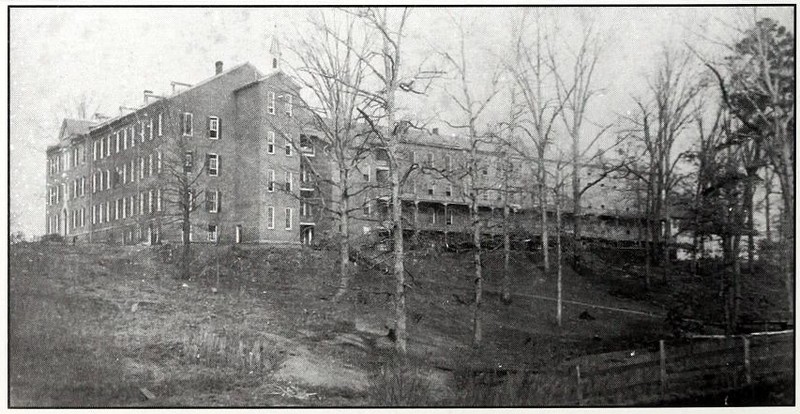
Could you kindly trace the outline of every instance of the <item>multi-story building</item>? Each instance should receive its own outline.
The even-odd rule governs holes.
[[[193,242],[258,243],[309,243],[332,234],[336,224],[319,201],[332,197],[330,188],[318,185],[335,175],[329,154],[314,132],[306,131],[303,111],[295,107],[300,87],[279,69],[277,55],[267,75],[247,62],[224,71],[222,62],[216,63],[214,76],[194,85],[173,82],[173,93],[163,97],[146,90],[142,107],[122,109],[119,116],[88,121],[64,120],[57,145],[48,148],[46,231],[81,241],[123,243],[180,242],[182,235],[181,216],[185,205],[190,205],[190,238]],[[410,231],[448,239],[468,234],[470,226],[469,211],[474,196],[489,234],[496,234],[506,221],[522,239],[540,234],[534,165],[489,144],[479,147],[477,160],[472,158],[466,138],[432,132],[407,131],[400,145],[400,168],[413,171],[404,182],[401,197],[404,203],[404,227]],[[583,209],[587,216],[585,232],[589,237],[637,240],[638,207],[622,190],[625,184],[608,179],[585,194]],[[354,177],[357,185],[373,187],[354,200],[360,207],[351,220],[351,234],[370,234],[385,230],[388,213],[388,155],[378,145],[359,165],[360,177]],[[582,169],[589,181],[595,169],[587,166]],[[564,215],[569,220],[568,201],[564,199]],[[191,189],[185,199],[181,189]],[[554,213],[548,212],[554,229]],[[506,206],[511,214],[503,219]],[[271,50],[278,55],[276,43]]]

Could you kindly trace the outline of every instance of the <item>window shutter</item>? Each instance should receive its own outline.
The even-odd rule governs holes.
[[[211,158],[209,154],[206,154],[206,155],[205,163],[207,172],[209,175],[211,170],[210,165],[210,160]]]
[[[218,154],[217,157],[217,175],[220,176],[221,176],[221,154]]]
[[[221,204],[222,196],[222,191],[217,191],[217,212],[220,213],[221,213],[221,208],[222,202]]]
[[[206,210],[207,212],[211,212],[213,207],[211,203],[211,200],[210,191],[206,190],[205,194]]]
[[[220,116],[217,121],[217,139],[221,139],[222,137],[222,119]]]

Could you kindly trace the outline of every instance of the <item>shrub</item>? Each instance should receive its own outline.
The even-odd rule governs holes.
[[[369,396],[372,404],[379,406],[428,406],[432,404],[433,400],[425,377],[419,368],[413,367],[405,360],[394,358],[381,365],[380,372],[376,376],[369,391]]]

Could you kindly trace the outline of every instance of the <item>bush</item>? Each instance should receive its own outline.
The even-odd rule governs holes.
[[[64,236],[56,233],[51,233],[53,234],[49,234],[42,236],[41,241],[44,242],[53,242],[64,243]]]
[[[424,375],[419,368],[412,367],[406,360],[392,358],[388,363],[382,364],[380,372],[373,381],[369,393],[371,403],[378,406],[429,406],[434,402]]]

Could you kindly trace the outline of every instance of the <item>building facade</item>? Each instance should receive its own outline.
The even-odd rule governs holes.
[[[183,210],[189,209],[191,242],[311,244],[332,237],[338,225],[324,202],[335,197],[325,182],[335,178],[335,169],[328,152],[315,133],[306,131],[303,111],[298,110],[300,87],[278,68],[278,60],[274,58],[272,71],[265,75],[248,62],[224,71],[219,61],[212,77],[192,86],[173,82],[173,94],[159,97],[145,90],[143,105],[113,117],[93,121],[63,120],[58,144],[48,148],[46,233],[59,234],[69,240],[126,244],[181,242]],[[448,242],[465,236],[470,230],[469,208],[475,197],[487,235],[497,235],[508,225],[519,240],[540,235],[535,166],[491,144],[478,149],[479,159],[472,159],[466,139],[433,131],[407,131],[400,145],[400,170],[410,171],[403,185],[404,228],[416,235],[425,234]],[[625,183],[608,178],[584,194],[585,236],[633,242],[640,239],[638,206],[625,191]],[[352,215],[350,234],[365,236],[388,230],[388,154],[377,145],[359,165],[354,185],[370,187],[352,200],[358,208]],[[571,231],[568,193],[562,200],[566,231]],[[548,208],[550,229],[555,232],[555,204],[550,193]],[[588,182],[597,169],[585,165],[581,172]]]

